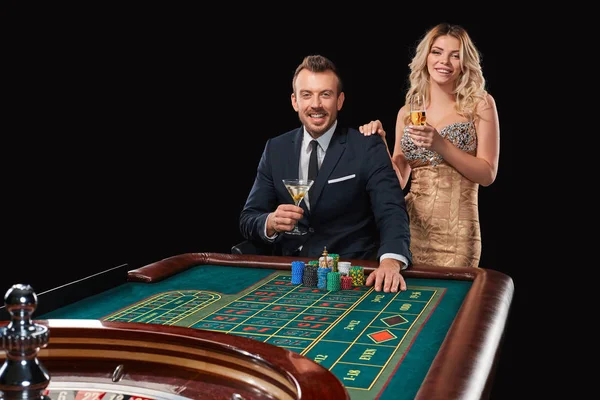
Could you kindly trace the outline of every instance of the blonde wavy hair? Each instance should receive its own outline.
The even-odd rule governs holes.
[[[474,121],[477,117],[476,107],[480,101],[487,102],[487,92],[480,62],[480,54],[465,29],[460,26],[442,23],[434,27],[425,34],[417,46],[415,55],[409,65],[410,69],[409,79],[410,87],[404,100],[408,105],[413,94],[424,94],[427,103],[430,97],[429,88],[429,81],[430,77],[427,67],[427,57],[435,40],[441,36],[450,36],[458,39],[460,46],[459,54],[461,71],[453,92],[456,97],[456,110],[458,114]],[[407,123],[409,117],[407,114]]]

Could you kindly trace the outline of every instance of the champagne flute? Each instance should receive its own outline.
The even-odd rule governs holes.
[[[283,179],[284,184],[291,196],[296,206],[299,206],[302,200],[312,185],[314,181],[305,179]],[[305,235],[307,232],[300,231],[298,227],[298,223],[297,221],[292,231],[285,232],[285,234],[296,235]]]
[[[425,99],[424,95],[418,94],[414,94],[410,100],[410,118],[413,125],[426,125],[426,118]],[[417,145],[419,152],[423,152],[425,149]]]

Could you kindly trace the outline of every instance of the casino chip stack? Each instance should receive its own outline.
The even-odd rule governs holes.
[[[302,282],[304,286],[311,287],[316,287],[317,285],[318,278],[317,277],[317,272],[318,266],[312,265],[308,264],[310,265],[305,266]]]
[[[319,267],[324,268],[333,268],[333,257],[329,256],[323,256],[319,258]]]
[[[352,278],[349,276],[341,275],[341,289],[344,290],[351,290],[352,288]]]
[[[319,267],[317,271],[318,281],[316,286],[320,289],[324,289],[328,288],[328,273],[332,271],[332,269],[330,268],[325,268]]]
[[[327,275],[327,289],[330,291],[339,291],[341,287],[340,280],[340,273],[338,272],[329,272]]]
[[[329,255],[332,259],[332,272],[338,272],[338,265],[340,258],[339,254],[331,253],[329,253]]]
[[[341,275],[349,275],[349,270],[351,266],[351,262],[345,261],[339,261],[338,264],[338,273],[339,271]]]
[[[302,261],[294,261],[291,263],[292,271],[292,278],[291,283],[297,285],[297,284],[301,284],[303,281],[303,276],[305,267],[305,263]]]
[[[351,266],[349,272],[349,276],[352,278],[352,282],[353,286],[363,286],[365,283],[364,268],[361,266]]]

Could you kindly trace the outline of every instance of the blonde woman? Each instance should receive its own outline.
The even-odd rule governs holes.
[[[410,219],[411,247],[413,263],[454,267],[478,267],[482,249],[478,207],[478,185],[487,186],[493,183],[497,175],[499,156],[499,123],[495,100],[486,90],[478,51],[466,31],[458,25],[439,24],[426,33],[416,48],[416,53],[410,64],[410,88],[406,94],[405,104],[397,114],[395,147],[391,159],[402,188],[406,187],[410,179],[410,190],[406,197],[406,204]],[[410,99],[417,95],[425,96],[426,125],[412,125],[410,117]],[[359,131],[365,135],[377,134],[385,138],[385,132],[380,121],[376,120],[360,127]]]

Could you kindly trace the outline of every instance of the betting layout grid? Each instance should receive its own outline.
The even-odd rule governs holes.
[[[396,292],[387,304],[395,302],[404,308],[406,299],[417,300],[421,305],[408,319],[399,314],[393,314],[386,312],[377,297],[385,297],[364,286],[364,268],[359,266],[348,267],[348,263],[342,263],[342,272],[332,275],[334,282],[345,277],[351,281],[350,291],[340,291],[339,302],[315,302],[302,296],[324,295],[323,289],[332,292],[342,289],[344,284],[324,283],[318,270],[327,270],[327,276],[333,273],[336,254],[307,263],[293,262],[291,276],[279,275],[252,292],[235,300],[231,307],[206,315],[199,320],[194,316],[198,310],[219,302],[222,298],[218,293],[203,292],[199,304],[186,303],[185,312],[180,308],[153,318],[153,320],[135,321],[185,326],[228,333],[243,336],[289,349],[313,359],[329,369],[344,382],[347,389],[370,390],[380,386],[378,378],[392,358],[401,357],[402,351],[398,352],[402,342],[411,338],[418,329],[413,329],[425,319],[429,305],[437,302],[436,288],[428,288],[421,294],[430,293],[419,299],[422,287],[412,294]],[[369,326],[373,329],[361,339],[371,344],[381,344],[377,355],[361,352],[358,360],[348,362],[345,354],[352,345],[361,346],[354,333],[346,331],[353,325],[343,326],[352,319],[348,311],[358,303],[360,299],[377,305],[381,310],[369,310],[369,312],[382,312],[388,316],[379,318],[381,326]],[[315,324],[311,325],[304,320],[295,325],[280,326],[277,320],[288,322],[298,318],[302,308],[321,315],[313,316]],[[268,293],[274,286],[298,287],[296,295],[286,294],[287,300],[268,298],[278,293]],[[108,316],[107,320],[124,320],[137,317],[130,307],[125,313],[119,313]],[[143,314],[153,307],[149,303],[156,305],[158,298],[154,298],[137,312]],[[373,370],[358,377],[356,366],[359,362],[364,370]],[[340,353],[326,361],[320,354],[326,352]],[[162,303],[173,303],[173,298],[160,298]],[[392,332],[401,327],[402,334],[397,335]],[[327,337],[335,337],[342,340],[329,341]],[[316,270],[316,274],[306,273],[307,269]],[[372,360],[372,365],[365,365],[365,359]],[[350,338],[342,339],[349,332]],[[337,324],[337,328],[327,328]]]

